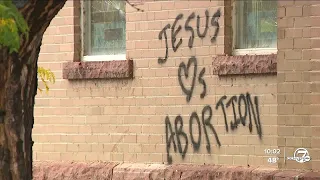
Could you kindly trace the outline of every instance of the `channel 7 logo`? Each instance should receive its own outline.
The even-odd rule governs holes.
[[[306,150],[308,149],[302,148],[298,148],[294,153],[293,157],[287,157],[288,160],[294,160],[299,163],[303,163],[308,162],[312,159],[311,158],[308,151]]]

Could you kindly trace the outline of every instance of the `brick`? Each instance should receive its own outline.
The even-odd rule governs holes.
[[[310,17],[311,19],[311,26],[314,27],[319,27],[320,26],[319,17]]]
[[[308,138],[307,133],[308,135],[307,130],[308,129],[304,128],[294,127],[294,136],[305,137],[307,136]],[[301,140],[301,145],[303,143]],[[294,142],[291,142],[292,145]]]
[[[318,104],[316,105],[310,105],[309,108],[309,112],[310,112],[314,115],[320,115],[320,112],[318,110],[320,105]]]
[[[42,152],[44,153],[35,153],[37,154],[37,158],[40,160],[45,161],[45,160],[58,161],[61,159],[60,154],[61,153],[56,152],[46,153]]]
[[[303,138],[302,141],[302,147],[310,148],[311,146],[311,139],[307,137],[308,138]],[[310,137],[310,136],[309,135],[309,137]]]
[[[210,48],[208,47],[202,47],[200,48],[196,48],[196,55],[199,56],[203,56],[211,54],[210,53]]]
[[[167,20],[169,16],[169,11],[162,11],[164,10],[157,12],[154,13],[155,20]]]
[[[320,139],[316,138],[318,139],[314,138],[312,139],[311,140],[311,147],[316,148],[320,148]]]
[[[318,72],[311,72],[310,75],[310,81],[317,81],[318,82],[319,81],[319,77],[320,73]]]
[[[294,92],[310,92],[310,84],[304,83],[295,83],[294,86]]]
[[[320,35],[320,28],[316,27],[311,27],[310,32],[311,30],[311,37],[319,37]]]
[[[189,4],[182,1],[181,2],[179,1],[175,1],[175,7],[174,5],[175,9],[188,9],[189,8]]]
[[[302,5],[309,6],[316,5],[319,3],[315,0],[307,1],[308,0],[303,0],[301,1],[297,2],[299,1],[295,2],[295,5],[301,6]]]
[[[309,107],[305,105],[295,105],[294,108],[294,114],[299,115],[308,115],[309,113]]]
[[[111,160],[114,161],[123,161],[124,159],[124,154],[122,153],[111,153]]]
[[[73,153],[69,152],[64,152],[62,153],[61,154],[61,159],[67,161],[73,161],[74,160],[73,157]]]
[[[293,69],[297,71],[309,71],[311,68],[311,64],[308,62],[294,62],[294,67]],[[302,79],[305,80],[307,79],[304,79],[304,74],[306,73],[302,73]]]
[[[123,141],[125,142],[123,143],[137,143],[137,136],[135,135],[129,135],[125,136]]]
[[[298,82],[302,80],[302,74],[298,72],[288,73],[290,72],[286,73],[285,77],[285,81],[288,82]]]
[[[316,6],[310,6],[310,15],[313,16],[320,16],[319,10],[320,12],[320,6],[318,5]]]
[[[290,127],[278,127],[278,132],[279,136],[293,136],[294,134],[294,129]]]
[[[288,39],[283,39],[282,41],[282,39],[278,41],[278,48],[281,49],[292,49],[294,44],[293,45],[294,40],[292,39],[286,38]],[[296,43],[300,41],[296,40]]]
[[[147,21],[148,20],[148,16],[146,12],[141,12],[141,21]]]
[[[135,25],[136,26],[135,29],[137,31],[144,31],[148,30],[148,22],[144,21],[140,22],[136,22]]]
[[[315,48],[319,48],[320,46],[320,39],[311,39],[311,47]]]
[[[77,144],[67,144],[67,151],[70,152],[77,152],[79,148],[79,145]]]
[[[99,160],[99,157],[97,153],[87,153],[86,155],[86,159],[85,157],[86,161],[95,161]]]
[[[232,156],[222,155],[220,156],[218,156],[218,160],[219,164],[226,164],[224,165],[229,164],[233,164],[233,160]]]
[[[278,19],[278,24],[277,24],[279,28],[290,28],[294,27],[294,19],[292,18],[284,17],[286,18],[282,18]]]
[[[43,53],[55,53],[60,52],[60,46],[59,45],[55,45],[51,44],[53,45],[45,45],[41,47],[43,48],[41,48]]]
[[[141,21],[141,13],[135,13],[133,14],[129,15],[131,16],[126,16],[126,20],[129,22],[132,22]]]
[[[85,161],[86,159],[86,157],[87,153],[83,152],[76,152],[78,153],[73,153],[74,160],[77,161]]]
[[[192,1],[189,3],[189,7],[192,8],[206,8],[211,6],[214,7],[214,5],[218,5],[214,2],[206,1],[200,1],[196,2]],[[205,11],[201,9],[202,13],[203,12]]]
[[[126,31],[135,31],[136,29],[136,23],[134,22],[127,22],[126,25]]]
[[[310,39],[304,39],[296,38],[298,39],[294,39],[294,48],[301,49],[306,49],[311,48],[311,43]]]
[[[66,35],[69,34],[73,34],[74,30],[74,27],[72,26],[60,26],[59,28],[58,26],[57,33],[58,34],[62,34]]]
[[[148,10],[151,11],[160,11],[162,6],[161,5],[159,2],[154,2],[152,3],[148,3]]]
[[[161,5],[161,9],[164,10],[174,10],[175,5],[174,7],[175,3],[176,2],[169,2],[171,1],[163,3]]]
[[[91,144],[78,144],[78,152],[91,152],[92,148],[91,150]]]
[[[311,83],[311,91],[314,92],[320,92],[320,83],[313,82],[315,83]]]
[[[286,16],[289,17],[297,17],[302,16],[302,7],[286,7]]]
[[[311,37],[311,28],[306,28],[304,29],[303,30],[303,37],[309,37],[307,38]]]
[[[124,162],[136,162],[137,160],[137,155],[134,153],[125,153],[124,156]]]
[[[133,40],[141,40],[142,38],[142,33],[140,32],[127,32],[128,39]]]
[[[293,28],[288,29],[290,28],[286,29],[285,30],[285,37],[291,38],[298,37],[302,37],[303,35],[303,29]],[[300,21],[304,22],[304,19],[303,19]],[[299,20],[296,20],[296,24],[297,22]]]
[[[283,7],[292,6],[294,3],[294,1],[281,1],[278,3],[278,7]]]
[[[279,107],[278,110],[278,114],[281,115],[291,114],[295,111],[292,110],[294,110],[293,105],[287,105],[289,104],[283,105],[280,104],[278,107]]]
[[[281,62],[277,63],[277,68],[278,68],[284,71],[289,71],[293,69],[294,67],[294,62],[292,61],[279,61]],[[287,76],[285,75],[287,74],[283,75],[283,76]]]
[[[231,155],[237,155],[239,152],[239,147],[235,146],[229,146],[226,150],[226,154]]]
[[[292,92],[293,92],[294,88],[293,90],[293,84],[278,84],[278,92],[280,93],[285,92],[289,92],[287,93]]]
[[[293,104],[302,103],[302,95],[296,94],[289,94],[285,96],[285,103],[289,104]]]

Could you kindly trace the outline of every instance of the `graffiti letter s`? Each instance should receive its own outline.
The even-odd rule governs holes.
[[[221,15],[220,9],[217,10],[217,11],[213,16],[211,20],[211,25],[216,27],[216,29],[214,35],[211,39],[211,42],[214,43],[216,41],[218,33],[219,33],[219,27],[220,29],[219,24],[219,22],[218,21]]]

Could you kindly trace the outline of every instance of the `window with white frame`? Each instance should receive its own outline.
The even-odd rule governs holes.
[[[234,27],[234,32],[233,49],[235,55],[256,54],[268,54],[277,52],[277,1],[259,0],[235,0]]]
[[[125,7],[126,5],[125,1],[119,0],[82,0],[82,50],[83,48],[82,57],[83,55],[82,61],[97,61],[120,60],[126,60],[126,18]]]

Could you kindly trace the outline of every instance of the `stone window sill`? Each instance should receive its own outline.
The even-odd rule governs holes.
[[[258,74],[276,74],[277,72],[277,55],[275,54],[271,54],[269,55],[248,55],[226,56],[217,56],[213,58],[213,74],[216,75],[222,76],[231,75],[237,75]]]
[[[133,78],[133,60],[122,60],[120,61],[107,61],[75,62],[68,62],[63,64],[63,79],[75,80],[78,79],[116,79]]]

